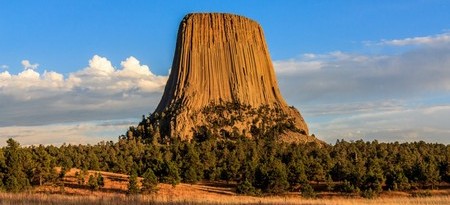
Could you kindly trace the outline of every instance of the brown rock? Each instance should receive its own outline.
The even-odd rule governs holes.
[[[270,125],[276,124],[275,118],[291,123],[293,127],[288,131],[280,133],[284,141],[316,141],[313,137],[309,136],[307,125],[299,112],[294,108],[287,105],[280,93],[277,83],[269,53],[262,29],[258,23],[245,17],[230,14],[216,13],[193,13],[185,16],[179,27],[176,48],[171,71],[163,96],[151,119],[153,125],[158,120],[157,127],[165,135],[190,140],[199,126],[215,124],[218,130],[237,133],[251,136],[252,124],[260,125],[264,122],[263,117],[268,119]],[[265,112],[261,111],[259,115],[254,113],[262,107],[272,110]],[[222,106],[224,110],[217,109],[218,104]]]

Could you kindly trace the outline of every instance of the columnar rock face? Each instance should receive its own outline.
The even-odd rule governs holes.
[[[263,104],[274,105],[285,105],[277,86],[273,68],[261,27],[256,22],[244,17],[227,14],[200,14],[188,14],[181,23],[179,30],[176,50],[171,73],[163,98],[156,111],[160,111],[169,106],[172,101],[181,100],[184,105],[192,109],[198,109],[208,105],[213,101],[218,102],[220,98],[225,101],[236,101],[248,104],[255,107]]]
[[[276,115],[281,118],[288,119],[291,124],[290,129],[282,134],[286,138],[304,141],[314,141],[309,135],[307,126],[299,112],[294,108],[287,105],[280,93],[268,49],[261,26],[253,20],[237,15],[217,13],[194,13],[186,15],[180,24],[179,28],[175,53],[170,75],[162,98],[154,114],[149,118],[153,122],[158,119],[157,128],[169,136],[177,136],[183,139],[191,139],[197,128],[212,122],[213,119],[239,119],[229,123],[221,124],[222,131],[228,131],[251,137],[252,124],[261,124],[260,120],[252,110],[258,110],[262,107],[273,111],[264,113],[268,115]],[[213,106],[226,105],[235,105],[233,109],[212,113]],[[264,116],[270,118],[276,116]]]

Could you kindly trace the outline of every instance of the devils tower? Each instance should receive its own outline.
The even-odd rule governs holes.
[[[138,128],[138,132],[157,134],[160,138],[175,137],[190,140],[194,135],[208,131],[209,135],[227,136],[231,137],[237,135],[249,137],[258,134],[270,132],[279,136],[286,141],[315,141],[314,137],[309,136],[307,125],[299,112],[294,108],[287,105],[278,88],[273,66],[261,26],[253,20],[238,15],[219,13],[193,13],[185,16],[179,26],[176,47],[171,71],[161,100],[155,111],[148,119],[144,119]]]

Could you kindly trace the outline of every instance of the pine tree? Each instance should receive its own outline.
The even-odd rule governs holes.
[[[7,168],[4,155],[3,149],[0,149],[0,189],[3,190],[5,189],[4,185],[4,181],[5,175]]]
[[[285,166],[281,161],[277,159],[272,162],[269,166],[268,177],[268,185],[266,189],[267,192],[276,194],[280,194],[286,192],[289,186],[289,182],[287,181],[288,177],[287,176],[287,172]]]
[[[80,170],[80,172],[76,172],[75,175],[75,176],[77,180],[77,184],[80,185],[84,185],[85,183],[85,178],[87,174],[87,170]]]
[[[181,177],[180,179],[179,169],[174,162],[168,161],[169,160],[164,160],[163,169],[163,181],[172,185],[173,186],[174,186],[180,183]]]
[[[308,181],[307,178],[307,176],[305,172],[305,167],[303,163],[299,160],[297,161],[293,161],[288,164],[288,180],[292,187],[293,186],[294,187],[304,183]]]
[[[98,190],[99,188],[98,182],[96,178],[97,177],[95,177],[92,175],[90,175],[88,181],[88,185],[91,191]]]
[[[305,198],[315,198],[316,196],[316,194],[312,186],[308,183],[303,183],[301,187],[300,192],[301,196]]]
[[[96,177],[97,183],[100,188],[103,188],[105,185],[104,178],[100,172],[99,171],[96,175]]]
[[[138,180],[136,172],[132,172],[132,173],[129,177],[129,182],[128,187],[127,194],[131,195],[135,195],[140,193],[140,189],[138,184]]]
[[[29,162],[26,162],[27,158],[25,156],[22,148],[20,148],[20,144],[12,139],[8,139],[4,154],[5,154],[5,158],[6,170],[4,178],[4,182],[6,190],[12,192],[20,192],[25,190],[31,187],[30,182],[25,171],[24,165]]]
[[[238,184],[236,188],[236,192],[239,194],[254,195],[256,192],[255,186],[254,188],[252,184],[248,179],[245,179],[239,183]]]
[[[56,181],[57,174],[56,173],[54,168],[55,166],[53,162],[53,157],[47,153],[47,152],[44,147],[45,146],[40,145],[39,147],[35,147],[31,150],[33,150],[33,154],[32,158],[34,163],[32,182],[35,185],[43,185],[43,183],[48,182]]]
[[[184,153],[182,165],[182,171],[183,181],[185,182],[194,184],[195,183],[202,179],[203,170],[199,155],[192,143],[186,143],[184,147]]]
[[[143,175],[142,186],[142,193],[154,193],[158,191],[157,184],[158,186],[158,180],[152,169],[148,168],[146,171]]]

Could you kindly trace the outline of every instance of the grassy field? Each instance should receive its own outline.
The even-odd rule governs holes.
[[[435,205],[442,204],[450,205],[450,197],[446,196],[440,196],[421,198],[380,198],[371,200],[369,199],[347,199],[343,198],[325,199],[303,199],[299,197],[266,197],[262,198],[254,197],[250,197],[230,196],[226,198],[212,198],[204,197],[200,200],[197,198],[175,198],[155,196],[128,196],[124,195],[108,196],[78,196],[47,194],[4,194],[0,194],[0,205],[26,205],[61,204],[73,205],[96,204],[100,205],[105,204],[117,205],[122,204],[207,204],[293,204],[316,205],[348,205],[371,204],[375,204],[392,205],[396,204],[407,205],[412,204],[416,205],[423,204]]]
[[[201,183],[193,185],[187,184],[180,184],[175,187],[167,184],[159,184],[159,190],[157,194],[132,196],[127,196],[126,193],[128,181],[126,175],[105,172],[101,172],[105,179],[105,187],[93,192],[88,189],[86,185],[78,185],[75,176],[76,169],[72,169],[67,174],[65,178],[65,186],[63,191],[60,187],[47,185],[39,187],[27,193],[16,194],[6,193],[0,193],[0,205],[66,204],[72,205],[79,204],[142,204],[297,204],[320,205],[336,204],[340,205],[365,204],[382,204],[386,205],[397,204],[405,205],[410,204],[450,204],[450,190],[437,190],[431,192],[433,196],[417,198],[411,197],[411,194],[403,192],[384,192],[378,199],[366,199],[355,197],[347,197],[334,193],[321,193],[318,199],[307,199],[303,198],[297,193],[289,193],[283,196],[261,197],[257,197],[236,195],[233,190],[233,186],[225,183],[221,184]],[[96,172],[88,172],[93,175]]]

